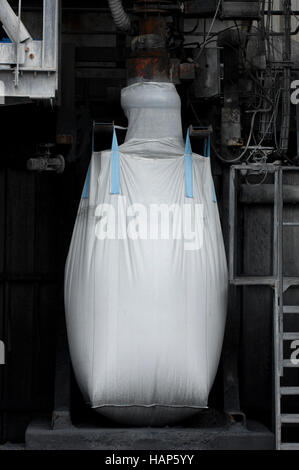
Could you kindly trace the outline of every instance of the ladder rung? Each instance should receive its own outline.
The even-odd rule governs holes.
[[[294,363],[290,360],[283,360],[283,367],[295,367],[299,368],[299,360],[298,363]]]
[[[235,285],[270,285],[274,286],[276,281],[276,278],[272,276],[240,276],[242,277],[237,277],[231,280],[230,282]]]
[[[292,424],[292,423],[299,424],[299,414],[281,414],[281,422],[287,424],[287,423]]]
[[[292,226],[296,227],[294,226],[299,226],[299,222],[283,222],[283,226],[288,226],[292,227]]]
[[[247,285],[267,285],[274,286],[278,282],[276,278],[272,276],[268,277],[269,276],[242,276],[240,277],[236,277],[232,279],[230,279],[230,283],[234,285],[244,286]],[[283,284],[284,288],[287,288],[293,286],[298,286],[299,284],[299,276],[292,277],[288,277],[284,276],[283,279]]]
[[[299,395],[299,387],[292,387],[284,386],[286,387],[281,387],[280,390],[281,395]]]
[[[299,313],[299,306],[283,306],[283,313]]]
[[[283,339],[286,340],[294,340],[299,339],[299,333],[297,332],[285,332],[287,333],[283,333]]]
[[[299,443],[281,443],[280,445],[280,449],[283,450],[299,450]]]

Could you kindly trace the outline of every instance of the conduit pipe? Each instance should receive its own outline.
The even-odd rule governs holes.
[[[109,5],[112,15],[115,24],[117,28],[124,32],[128,32],[129,31],[131,27],[131,23],[130,18],[125,11],[122,5],[122,1],[120,0],[108,0]]]

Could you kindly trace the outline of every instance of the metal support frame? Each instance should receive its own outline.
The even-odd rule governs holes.
[[[276,271],[273,269],[273,276],[243,276],[241,277],[236,274],[236,263],[235,248],[236,238],[235,236],[236,222],[235,223],[237,207],[236,188],[236,173],[239,171],[243,171],[254,170],[252,171],[264,170],[269,173],[273,173],[281,171],[299,171],[299,167],[295,166],[284,167],[273,164],[253,164],[241,165],[231,165],[230,174],[229,215],[229,280],[232,285],[268,285],[274,288],[277,281]],[[299,285],[299,278],[295,277],[283,277],[283,286],[284,290],[293,285]],[[274,243],[273,248],[274,253],[277,248]],[[274,242],[275,240],[275,232],[274,234]]]
[[[289,138],[290,122],[290,99],[289,94],[291,78],[291,8],[291,0],[283,0],[283,33],[284,31],[283,40],[283,80],[282,103],[282,121],[281,126],[280,145],[280,149],[285,153],[288,149]]]
[[[33,40],[23,24],[21,20],[21,0],[19,0],[18,16],[17,17],[7,2],[1,2],[0,13],[0,21],[2,21],[12,42],[0,42],[0,82],[2,82],[4,97],[39,99],[46,99],[55,98],[58,87],[59,32],[59,18],[60,0],[43,0],[43,37],[39,40]],[[12,65],[14,68],[14,74],[12,74]]]
[[[299,367],[297,363],[284,359],[283,348],[284,341],[299,337],[299,332],[284,332],[284,315],[290,313],[299,313],[299,306],[285,306],[283,300],[283,294],[290,286],[299,286],[299,277],[286,277],[283,273],[283,227],[299,227],[299,222],[284,222],[283,215],[284,198],[283,183],[283,172],[299,171],[299,167],[293,166],[283,166],[272,164],[249,164],[247,165],[235,165],[231,167],[230,174],[229,215],[229,280],[231,285],[238,286],[268,285],[274,289],[273,310],[274,359],[274,384],[275,406],[275,427],[276,449],[299,449],[299,443],[282,442],[281,428],[283,424],[294,423],[299,424],[299,414],[283,414],[281,410],[281,396],[286,395],[299,395],[299,387],[281,387],[281,378],[286,367]],[[237,276],[236,271],[236,242],[235,238],[236,226],[237,201],[236,194],[237,187],[236,172],[252,170],[256,171],[262,169],[274,175],[274,196],[273,200],[274,206],[273,226],[274,230],[273,237],[273,276]]]
[[[3,27],[10,39],[16,43],[20,42],[21,43],[28,41],[32,39],[29,33],[24,25],[18,16],[14,12],[7,0],[1,0],[0,5],[0,22],[2,23]]]

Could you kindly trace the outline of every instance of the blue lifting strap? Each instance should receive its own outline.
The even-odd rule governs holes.
[[[209,136],[205,138],[204,145],[204,156],[209,158],[210,156],[210,134]],[[213,178],[212,179],[212,185],[213,201],[214,203],[218,202],[216,200],[216,197],[214,185]]]
[[[114,128],[113,132],[113,136],[111,154],[111,193],[114,194],[120,194],[120,159],[118,147],[118,143],[116,133]]]
[[[83,194],[82,198],[85,199],[87,199],[89,196],[90,177],[90,165],[89,165],[85,181],[84,190],[83,189]]]
[[[184,162],[185,185],[185,191],[186,197],[191,198],[193,198],[193,173],[192,156],[192,152],[189,134],[189,128],[187,131],[185,147]]]
[[[214,185],[213,178],[212,179],[212,184],[213,198],[213,202],[216,203],[217,202],[216,197]]]

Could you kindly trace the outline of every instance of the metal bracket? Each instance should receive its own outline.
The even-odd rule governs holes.
[[[237,424],[241,424],[242,426],[246,427],[247,425],[246,415],[242,412],[238,410],[226,410],[225,413],[226,417],[228,421],[228,424],[233,425]]]
[[[0,42],[0,62],[1,66],[0,73],[1,93],[6,97],[20,98],[21,102],[23,98],[38,99],[48,99],[55,98],[58,87],[58,64],[59,26],[59,0],[43,0],[43,37],[39,40],[33,40],[21,20],[21,0],[19,0],[18,16],[16,16],[6,0],[2,0],[0,6],[0,20],[5,28],[10,39],[4,42]],[[12,75],[12,65],[15,66]]]

